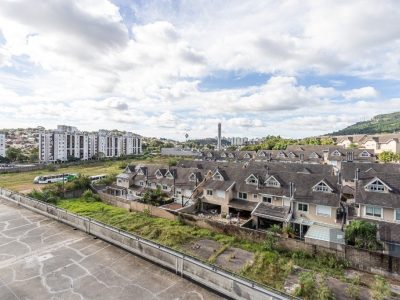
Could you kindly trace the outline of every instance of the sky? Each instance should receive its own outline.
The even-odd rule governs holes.
[[[286,137],[301,137],[325,134],[368,119],[377,114],[400,111],[400,1],[336,0],[229,1],[173,0],[169,1],[87,0],[0,0],[0,128],[44,126],[49,129],[61,124],[76,126],[81,130],[114,129],[132,131],[145,136],[164,137],[183,140],[186,132],[192,138],[214,137],[217,133],[217,123],[222,122],[222,136],[262,137],[268,135],[280,135]]]

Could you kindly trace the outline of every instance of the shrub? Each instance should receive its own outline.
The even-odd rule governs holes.
[[[82,194],[82,198],[86,201],[88,202],[93,201],[99,201],[100,199],[98,195],[93,193],[92,191],[88,189],[89,190],[87,190]]]
[[[272,231],[267,231],[266,234],[266,238],[263,245],[264,250],[268,251],[272,251],[276,250],[277,238]]]
[[[348,244],[353,245],[358,248],[362,248],[372,250],[377,250],[381,248],[380,244],[377,240],[377,228],[376,224],[373,224],[363,220],[353,220],[351,224],[346,227],[345,232],[345,239]]]
[[[382,276],[378,275],[375,275],[375,280],[371,288],[370,294],[371,294],[372,299],[377,300],[383,300],[387,298],[391,295],[391,292],[390,287],[386,280]]]
[[[282,233],[282,229],[279,225],[275,224],[271,226],[268,230],[269,231],[276,234],[280,234]]]
[[[346,293],[349,297],[349,298],[357,300],[360,299],[360,278],[359,276],[355,276],[355,277],[351,279],[346,289]]]
[[[316,300],[314,299],[323,300],[329,300],[334,299],[333,293],[329,288],[327,284],[327,280],[326,276],[322,276],[319,280],[317,280],[315,272],[309,271],[300,273],[299,280],[300,287],[296,288],[295,292],[295,296],[301,297],[307,300]]]

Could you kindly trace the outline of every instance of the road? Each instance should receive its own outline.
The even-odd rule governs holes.
[[[73,228],[0,199],[0,300],[31,299],[58,299],[62,300],[103,299],[211,299],[222,299],[209,291],[160,267],[138,257],[108,243],[94,238]]]

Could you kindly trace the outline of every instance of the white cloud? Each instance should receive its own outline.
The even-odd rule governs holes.
[[[343,95],[345,98],[350,100],[353,99],[367,99],[376,98],[378,95],[378,93],[375,88],[369,86],[367,87],[360,88],[358,89],[354,89],[344,92]]]
[[[305,1],[231,1],[229,6],[222,2],[179,1],[175,3],[155,1],[131,3],[132,11],[121,11],[118,6],[107,0],[65,0],[36,2],[25,0],[11,1],[3,0],[0,11],[0,105],[8,115],[0,120],[0,126],[31,123],[53,126],[59,121],[90,129],[109,126],[138,131],[150,135],[167,135],[182,137],[183,132],[190,131],[191,136],[214,135],[216,123],[222,121],[227,134],[264,135],[269,132],[280,133],[295,136],[322,133],[380,112],[398,110],[399,99],[388,99],[370,83],[366,86],[355,89],[347,88],[345,77],[400,80],[400,28],[397,24],[400,14],[396,0],[366,5],[363,1],[329,1],[325,2]],[[270,76],[264,84],[225,89],[203,90],[201,84],[205,77],[222,71],[231,74],[259,73]],[[307,76],[319,79],[320,75],[335,75],[341,80],[329,79],[329,84],[305,84]],[[133,19],[128,22],[122,16]]]

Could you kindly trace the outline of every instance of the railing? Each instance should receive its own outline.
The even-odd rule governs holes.
[[[11,201],[31,210],[35,211],[84,231],[89,234],[96,236],[102,239],[172,270],[178,274],[191,279],[207,287],[233,299],[297,299],[292,296],[260,284],[228,271],[213,265],[207,264],[193,257],[187,255],[165,246],[156,243],[131,233],[116,228],[95,220],[77,215],[68,211],[32,198],[4,189],[0,188],[0,197],[6,200]]]

